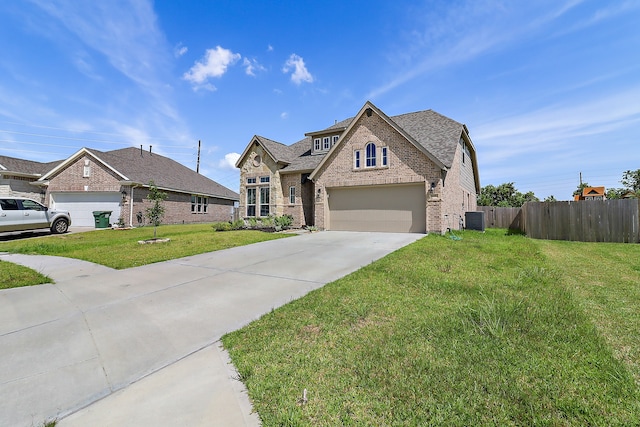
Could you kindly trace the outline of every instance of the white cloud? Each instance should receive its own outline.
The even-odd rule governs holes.
[[[194,89],[203,88],[210,90],[215,90],[215,87],[208,82],[208,78],[218,78],[225,74],[228,67],[236,62],[241,58],[240,54],[234,53],[230,50],[218,46],[214,49],[208,49],[205,54],[204,58],[193,65],[190,70],[183,75],[184,79],[194,84]]]
[[[239,158],[240,158],[240,154],[238,153],[233,152],[225,155],[224,159],[221,159],[218,164],[219,169],[229,169],[234,170],[236,169],[235,165]]]
[[[287,112],[283,112],[280,114],[280,118],[283,119],[287,119],[289,117],[289,113]]]
[[[311,83],[314,79],[310,72],[306,68],[303,58],[295,54],[292,54],[286,62],[282,70],[285,73],[292,71],[291,79],[294,84],[299,85],[303,82]]]
[[[182,56],[187,53],[188,49],[187,47],[182,45],[182,43],[179,43],[174,49],[174,56],[177,58]]]
[[[270,52],[274,50],[273,46],[269,44],[267,48],[267,52],[268,51]]]
[[[258,60],[253,59],[251,60],[247,58],[243,58],[243,65],[245,68],[245,72],[246,74],[251,76],[255,76],[256,71],[264,71],[267,69],[256,61]]]

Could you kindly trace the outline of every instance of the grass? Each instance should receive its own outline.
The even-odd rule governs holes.
[[[146,227],[127,230],[99,230],[80,233],[50,236],[33,239],[18,240],[7,242],[0,242],[0,251],[16,253],[60,256],[84,260],[118,269],[123,269],[239,246],[285,237],[287,234],[270,233],[248,230],[221,232],[214,232],[210,224],[190,224],[188,225],[167,225],[158,227],[158,238],[170,238],[171,242],[156,244],[139,244],[138,241],[153,238],[153,231],[152,227]]]
[[[9,262],[0,261],[0,290],[5,289],[28,286],[47,283],[52,283],[51,279],[29,268]]]
[[[505,235],[505,230],[489,230],[485,233],[465,232],[461,241],[431,235],[273,312],[242,329],[222,338],[265,426],[375,425],[380,426],[476,425],[613,426],[640,425],[640,376],[639,355],[640,245],[594,244],[539,241],[516,235]],[[301,400],[306,388],[308,401]]]

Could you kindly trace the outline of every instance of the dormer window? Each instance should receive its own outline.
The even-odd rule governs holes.
[[[321,139],[319,138],[315,138],[314,141],[314,151],[320,151],[321,149]]]
[[[338,140],[339,139],[339,135],[334,135],[332,139],[332,145],[336,145],[335,144]]]
[[[324,137],[323,140],[323,149],[325,150],[329,150],[330,148],[330,137]]]

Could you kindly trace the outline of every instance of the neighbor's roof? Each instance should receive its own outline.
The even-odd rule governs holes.
[[[590,196],[605,195],[605,187],[603,186],[600,186],[596,187],[585,187],[582,192],[582,196]]]
[[[45,163],[20,159],[6,156],[0,156],[0,172],[13,172],[20,175],[31,175],[35,177],[41,176],[61,162],[60,161]]]
[[[158,188],[213,196],[226,199],[238,200],[239,195],[233,191],[171,159],[158,154],[148,152],[133,147],[105,152],[91,149],[86,149],[111,167],[128,178],[128,180],[146,185],[152,180]]]

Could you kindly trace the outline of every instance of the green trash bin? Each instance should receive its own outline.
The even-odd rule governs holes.
[[[95,220],[95,228],[107,228],[110,226],[109,221],[110,216],[112,212],[113,211],[93,211],[93,215]]]

